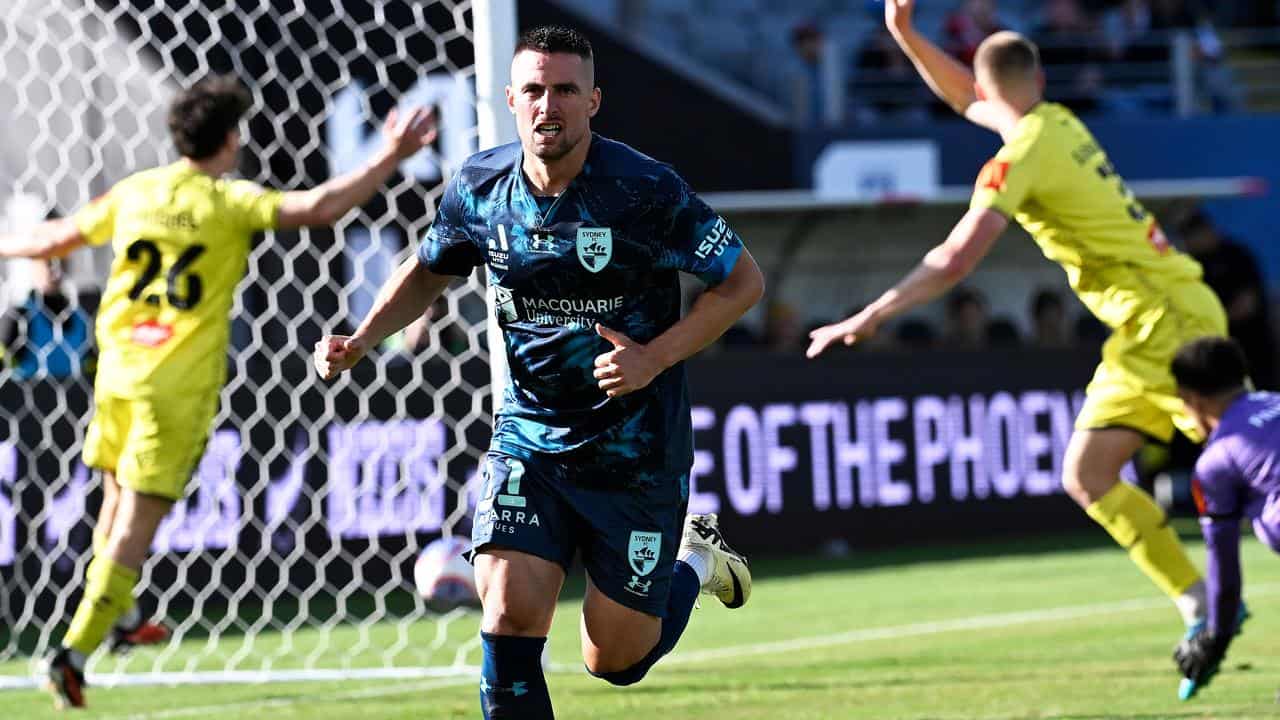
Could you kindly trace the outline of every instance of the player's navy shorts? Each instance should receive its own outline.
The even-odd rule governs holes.
[[[483,485],[475,513],[472,535],[474,551],[497,548],[511,549],[556,562],[568,572],[576,552],[581,549],[583,563],[594,585],[615,602],[652,616],[665,617],[670,584],[687,504],[688,474],[671,476],[668,481],[642,487],[631,487],[615,478],[619,468],[604,469],[578,465],[554,455],[537,455],[526,459],[489,451],[483,465]]]

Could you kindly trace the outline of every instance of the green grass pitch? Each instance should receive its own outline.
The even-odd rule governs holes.
[[[1280,717],[1276,696],[1280,677],[1280,560],[1250,538],[1244,548],[1246,591],[1254,616],[1232,649],[1225,669],[1201,696],[1186,704],[1175,699],[1177,679],[1169,657],[1181,627],[1174,609],[1099,532],[1026,542],[859,553],[844,559],[758,560],[752,603],[732,612],[705,597],[679,647],[639,685],[619,690],[591,678],[579,669],[576,598],[563,602],[551,640],[552,661],[559,669],[548,677],[559,718],[793,720],[828,718],[993,719],[1051,718],[1118,719]],[[415,719],[479,717],[474,678],[245,685],[90,688],[88,718]],[[42,692],[0,691],[0,717],[31,719],[56,717]],[[475,634],[475,616],[452,623],[447,644],[463,642]],[[426,646],[436,637],[436,623],[425,620],[414,626],[411,640]],[[355,631],[340,627],[330,639],[339,646],[355,643]],[[0,664],[0,675],[25,672],[26,663]],[[263,653],[278,649],[269,636],[257,643]],[[144,667],[149,651],[139,651],[130,662]],[[1192,556],[1202,561],[1204,549],[1195,543]]]

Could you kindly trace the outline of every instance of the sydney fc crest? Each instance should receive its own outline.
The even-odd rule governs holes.
[[[630,565],[634,572],[641,576],[647,575],[656,567],[661,549],[661,534],[657,532],[651,532],[631,531],[628,549],[628,556]]]
[[[601,271],[610,262],[613,247],[611,229],[607,228],[592,228],[582,227],[577,230],[577,255],[584,268],[593,273]]]
[[[514,322],[518,320],[518,313],[515,301],[511,290],[495,283],[490,285],[494,290],[494,306],[500,318],[507,322]]]

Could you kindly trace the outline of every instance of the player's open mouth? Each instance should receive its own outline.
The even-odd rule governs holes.
[[[554,137],[558,135],[562,129],[561,123],[542,123],[535,126],[534,132],[545,137]]]

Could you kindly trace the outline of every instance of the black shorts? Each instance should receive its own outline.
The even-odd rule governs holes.
[[[625,606],[655,617],[665,617],[670,582],[687,504],[688,473],[643,488],[627,487],[605,475],[601,469],[578,469],[556,456],[542,455],[527,459],[490,451],[483,462],[483,486],[474,517],[472,539],[474,552],[498,548],[515,550],[555,562],[568,571],[576,552],[581,549],[583,563],[593,583],[608,597]]]

